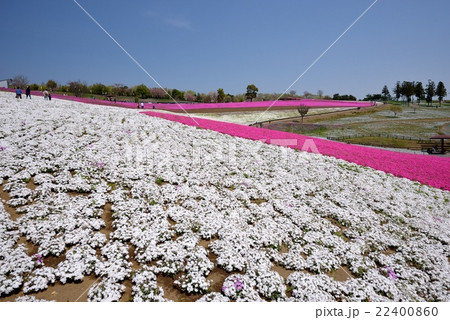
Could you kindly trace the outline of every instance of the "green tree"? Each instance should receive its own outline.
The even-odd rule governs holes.
[[[436,95],[438,96],[439,102],[439,106],[441,106],[442,101],[445,96],[447,96],[447,92],[443,82],[441,81],[440,81],[437,86],[436,91]]]
[[[424,90],[422,82],[417,82],[415,86],[415,95],[417,99],[418,104],[420,104],[420,101],[424,99],[425,90]]]
[[[217,102],[221,103],[225,101],[226,94],[225,93],[223,88],[219,88],[217,91]]]
[[[131,89],[124,85],[119,83],[115,83],[115,84],[111,86],[110,91],[113,95],[118,96],[130,96],[131,94]]]
[[[150,91],[146,85],[144,84],[140,84],[142,85],[135,86],[133,91],[134,91],[135,96],[136,96],[143,99],[148,98],[150,95]]]
[[[435,84],[432,80],[428,80],[428,83],[425,89],[426,96],[426,100],[428,105],[432,104],[433,97],[436,95],[436,88]]]
[[[196,101],[196,93],[194,91],[190,90],[189,90],[184,93],[184,99],[187,101],[193,102]]]
[[[393,92],[395,95],[397,101],[399,100],[402,95],[402,87],[400,83],[400,81],[397,81],[396,85],[393,90]]]
[[[184,92],[181,91],[177,89],[172,89],[171,92],[171,97],[172,95],[173,99],[178,100],[184,100]]]
[[[48,80],[46,86],[48,90],[53,91],[57,88],[57,84],[56,81],[52,80]]]
[[[245,98],[243,97],[246,97],[242,94],[238,94],[234,96],[233,101],[234,102],[244,102]]]
[[[415,94],[415,83],[413,82],[407,81],[403,81],[401,88],[401,90],[402,94],[406,97],[408,106],[411,101],[411,97]]]
[[[234,100],[234,95],[228,94],[226,94],[225,101],[223,102],[227,102],[227,103],[235,101]]]
[[[109,92],[109,88],[104,85],[100,83],[96,83],[92,85],[91,84],[90,89],[89,87],[91,93],[94,94],[101,95],[106,94]]]
[[[80,97],[84,94],[88,93],[89,90],[87,85],[85,82],[77,81],[73,81],[68,83],[68,88],[69,92],[73,93],[75,96]]]
[[[303,96],[307,99],[309,99],[312,95],[313,94],[308,91],[304,91]]]
[[[367,94],[365,98],[364,97],[363,101],[378,101],[383,100],[383,96],[380,94]]]
[[[385,101],[390,100],[390,93],[388,88],[387,85],[385,85],[382,90],[381,96],[382,94],[382,100]]]
[[[346,94],[345,95],[341,95],[337,93],[333,95],[333,100],[340,100],[351,101],[355,101],[357,100],[355,96]]]
[[[247,100],[248,98],[251,101],[253,101],[254,97],[255,99],[257,95],[257,92],[260,90],[253,84],[251,84],[247,86],[247,91],[245,95]]]

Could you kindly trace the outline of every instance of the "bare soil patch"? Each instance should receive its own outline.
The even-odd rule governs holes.
[[[53,285],[51,285],[45,290],[34,294],[37,299],[43,299],[51,301],[53,300],[59,302],[86,302],[89,288],[99,279],[92,275],[84,277],[83,281],[79,282],[73,282],[64,284],[64,285],[58,282]],[[18,297],[24,296],[23,291],[15,294],[5,297],[0,298],[0,302],[11,302],[15,301]]]

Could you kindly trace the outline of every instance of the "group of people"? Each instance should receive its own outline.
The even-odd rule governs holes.
[[[144,109],[144,103],[142,102],[137,104],[137,108],[140,109],[138,108]],[[152,109],[155,109],[155,105],[152,105]]]
[[[18,88],[17,86],[16,93],[16,98],[18,99],[22,99],[22,91],[19,86]],[[31,100],[31,90],[29,86],[28,85],[25,91],[26,95],[26,98],[30,98]]]
[[[49,100],[51,100],[51,94],[46,90],[44,91],[43,92],[44,99]]]
[[[31,90],[30,86],[27,86],[26,91],[25,89],[26,99],[31,99]],[[18,99],[22,99],[22,91],[20,87],[17,87],[16,92],[16,98]],[[46,89],[43,93],[44,99],[49,100],[51,100],[51,95]]]
[[[49,100],[53,99],[52,98],[50,93],[46,90],[42,91],[44,99]],[[17,86],[16,93],[16,98],[18,99],[22,99],[22,91],[19,86],[18,88]],[[30,86],[27,86],[26,90],[25,91],[27,100],[29,97],[31,100],[31,91]],[[142,102],[137,104],[137,108],[145,109],[144,108],[144,103]],[[152,108],[155,109],[155,106],[153,105],[152,104]],[[114,98],[114,102],[116,102],[116,98]]]

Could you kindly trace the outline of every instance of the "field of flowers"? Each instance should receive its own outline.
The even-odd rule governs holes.
[[[323,155],[335,157],[341,159],[388,173],[398,177],[402,177],[445,190],[450,190],[450,159],[425,155],[408,154],[347,144],[338,142],[315,138],[297,134],[253,127],[201,118],[195,118],[170,114],[153,112],[144,112],[144,114],[179,122],[185,124],[215,131],[237,137],[260,141],[271,144],[282,144],[287,147],[300,150],[318,153]]]
[[[116,301],[125,298],[135,301],[195,300],[200,301],[450,301],[450,257],[449,192],[335,158],[237,137],[244,131],[236,126],[233,136],[144,115],[132,110],[92,106],[71,101],[34,99],[17,101],[10,93],[0,93],[0,196],[0,301],[58,300],[58,295],[51,295],[55,288],[93,282],[87,293],[87,301]],[[325,154],[328,148],[317,141],[318,150]]]

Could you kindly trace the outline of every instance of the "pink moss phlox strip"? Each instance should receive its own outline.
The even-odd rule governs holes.
[[[273,105],[273,107],[292,107],[305,106],[313,108],[335,108],[344,107],[342,108],[357,107],[361,108],[373,106],[368,102],[349,101],[329,100],[307,99],[303,99],[299,100],[289,100],[269,101],[243,102],[219,103],[201,103],[189,104],[183,103],[179,104],[171,103],[144,103],[144,109],[152,108],[153,104],[157,109],[168,110],[175,110],[209,109],[248,108],[267,108]],[[95,99],[61,95],[57,94],[52,94],[52,99],[60,99],[92,104],[113,106],[127,108],[137,108],[137,103],[131,102],[123,102],[119,101],[115,102],[104,100]],[[43,96],[42,91],[31,91],[31,96]],[[0,91],[15,92],[15,89],[9,88],[0,88]]]
[[[302,150],[306,140],[314,142],[320,154],[333,157],[389,173],[395,176],[405,178],[438,188],[445,190],[450,190],[450,159],[436,156],[410,154],[353,145],[295,134],[248,126],[205,119],[195,118],[199,126],[189,117],[171,114],[166,114],[154,112],[143,112],[144,114],[165,119],[222,133],[247,139],[263,141],[270,144],[278,144],[280,139],[292,139],[297,141],[297,145],[288,145],[287,147]]]

